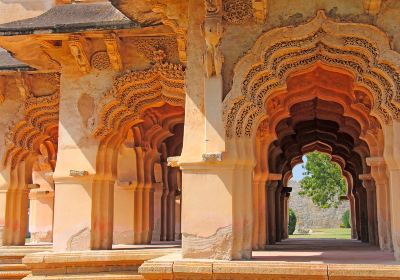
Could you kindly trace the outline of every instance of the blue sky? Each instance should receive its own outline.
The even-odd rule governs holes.
[[[304,163],[301,163],[295,166],[292,171],[293,172],[293,176],[292,180],[299,181],[304,177],[303,173],[305,170],[306,169],[302,168],[302,165],[306,163],[306,158],[304,155],[303,158]]]

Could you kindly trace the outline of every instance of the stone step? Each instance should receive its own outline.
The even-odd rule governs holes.
[[[24,271],[28,270],[28,267],[26,265],[22,264],[0,264],[0,272],[3,271]]]
[[[86,280],[98,280],[96,279],[103,280],[142,280],[145,278],[135,272],[106,272],[102,273],[98,273],[78,274],[65,274],[59,275],[39,276],[41,275],[34,276],[30,275],[23,280],[44,280],[42,279],[51,280],[81,280],[79,279]]]
[[[6,271],[0,271],[0,279],[22,279],[27,276],[28,276],[30,272],[26,270],[24,271],[15,271],[10,270]]]

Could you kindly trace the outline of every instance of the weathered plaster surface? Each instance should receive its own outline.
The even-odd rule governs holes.
[[[219,228],[213,235],[204,237],[198,235],[188,234],[184,232],[182,234],[183,238],[182,245],[182,254],[187,258],[200,258],[223,259],[228,260],[232,259],[233,236],[232,231],[232,224],[224,227]]]

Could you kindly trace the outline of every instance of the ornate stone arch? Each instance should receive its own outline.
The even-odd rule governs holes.
[[[105,94],[99,107],[97,123],[93,132],[94,136],[100,140],[96,160],[96,173],[93,187],[92,214],[93,212],[91,249],[104,249],[112,247],[112,235],[113,231],[112,220],[112,202],[111,195],[117,174],[117,161],[119,148],[129,135],[131,127],[144,122],[144,114],[147,109],[161,107],[166,104],[183,108],[185,100],[184,81],[185,72],[182,65],[164,62],[165,56],[164,51],[155,51],[155,64],[149,69],[141,71],[131,71],[124,73],[115,79],[112,89]],[[150,144],[155,145],[165,137],[170,135],[164,130],[169,128],[168,120],[161,129],[157,124],[146,133],[153,135],[159,133]],[[151,179],[148,175],[143,181],[143,187],[147,188]],[[152,162],[149,155],[145,155],[147,166]],[[105,219],[109,222],[103,228],[99,226]],[[145,154],[142,148],[139,153]]]
[[[123,74],[115,79],[112,89],[106,93],[102,101],[99,114],[98,124],[94,132],[95,137],[105,137],[121,130],[127,124],[140,121],[140,116],[144,110],[150,107],[156,107],[166,103],[175,106],[184,107],[185,98],[184,85],[184,77],[185,73],[182,65],[163,62],[165,55],[163,51],[157,51],[156,62],[152,68],[142,71],[131,71]]]
[[[339,23],[328,19],[323,11],[318,11],[317,16],[306,24],[296,27],[287,27],[274,29],[261,36],[247,55],[242,58],[236,66],[232,89],[225,99],[223,115],[227,138],[242,137],[248,137],[254,135],[261,120],[268,112],[264,105],[267,98],[274,92],[280,90],[285,90],[286,78],[292,73],[309,67],[317,62],[333,67],[344,69],[354,75],[355,87],[365,88],[373,94],[373,101],[371,114],[376,117],[383,123],[387,123],[394,119],[400,118],[400,110],[398,105],[400,100],[400,54],[391,50],[388,38],[383,32],[371,25],[351,23]]]

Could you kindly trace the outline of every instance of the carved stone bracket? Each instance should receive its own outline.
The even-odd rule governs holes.
[[[78,65],[80,71],[84,73],[88,73],[91,69],[90,65],[89,60],[85,52],[83,44],[83,40],[80,36],[74,35],[72,36],[71,36],[68,42],[68,45],[70,49],[70,51]]]
[[[158,3],[153,6],[152,9],[153,12],[160,14],[161,18],[161,22],[167,26],[171,27],[173,31],[177,34],[176,38],[178,49],[178,53],[180,62],[185,63],[187,62],[187,57],[186,46],[187,40],[186,33],[186,29],[179,25],[178,21],[175,19],[169,17],[167,12],[168,8],[167,5]]]
[[[22,98],[25,99],[29,97],[30,93],[28,85],[22,73],[20,72],[18,72],[16,77],[15,79],[16,85],[19,91]]]
[[[204,37],[206,44],[206,51],[203,57],[206,77],[219,76],[221,75],[222,66],[224,58],[220,49],[220,43],[223,31],[222,22],[222,4],[220,0],[206,0],[205,5],[206,13],[204,22],[202,26],[202,33]]]
[[[109,33],[104,40],[109,58],[110,61],[113,69],[117,71],[121,71],[123,68],[120,52],[119,42],[119,38],[117,37],[115,33]]]
[[[268,10],[267,9],[268,0],[252,0],[253,10],[253,16],[256,22],[260,24],[264,23],[267,15]]]
[[[379,13],[381,6],[382,1],[380,0],[364,0],[364,8],[368,14],[373,15],[375,15]]]

